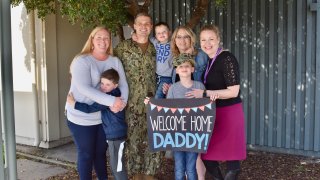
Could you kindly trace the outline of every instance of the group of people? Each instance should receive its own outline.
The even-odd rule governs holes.
[[[246,159],[246,148],[244,126],[244,118],[240,96],[240,76],[239,65],[234,55],[221,47],[219,30],[216,26],[208,25],[202,28],[200,34],[200,43],[201,49],[196,49],[196,36],[191,29],[185,26],[181,26],[175,29],[170,39],[171,32],[168,25],[162,22],[155,25],[155,38],[149,38],[153,26],[151,17],[145,13],[140,13],[135,17],[134,24],[135,34],[129,39],[121,41],[113,51],[110,31],[104,27],[96,27],[90,34],[80,54],[75,57],[70,66],[71,84],[66,105],[67,124],[71,132],[77,148],[77,169],[81,180],[92,179],[93,167],[99,180],[107,179],[106,156],[107,149],[109,153],[112,173],[116,180],[153,180],[160,167],[164,152],[150,152],[148,148],[146,110],[144,102],[145,97],[166,98],[197,98],[208,97],[216,102],[216,118],[214,128],[208,149],[206,154],[179,152],[173,152],[175,164],[175,179],[179,180],[186,178],[192,180],[204,180],[206,170],[215,179],[237,179],[240,172],[240,161]],[[226,161],[227,167],[224,177],[219,167],[220,161]]]

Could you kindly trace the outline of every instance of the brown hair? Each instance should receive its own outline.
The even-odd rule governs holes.
[[[135,16],[134,20],[134,24],[137,18],[143,16],[151,18],[150,19],[151,24],[152,22],[152,18],[148,13],[144,12],[140,12]]]
[[[175,40],[177,36],[177,32],[182,29],[185,30],[188,35],[189,37],[190,35],[191,45],[193,47],[195,47],[196,41],[196,36],[194,32],[193,33],[192,29],[186,26],[180,26],[176,28],[172,35],[171,40],[171,50],[174,57],[178,56],[180,53],[180,52],[177,46],[176,45],[176,40]],[[196,51],[194,51],[192,55],[195,55],[196,53]]]
[[[119,75],[117,71],[113,69],[109,69],[105,71],[101,74],[101,78],[103,78],[107,79],[111,81],[115,84],[118,84],[119,82]]]
[[[218,27],[219,26],[211,25],[206,25],[202,27],[200,31],[200,33],[201,35],[201,32],[206,31],[213,31],[219,39],[220,41],[221,34],[220,36],[220,31]]]
[[[158,23],[154,25],[154,33],[156,28],[156,27],[163,26],[164,26],[169,30],[170,30],[169,25],[165,22],[158,22]]]

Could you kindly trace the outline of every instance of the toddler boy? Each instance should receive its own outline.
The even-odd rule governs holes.
[[[165,95],[162,90],[162,87],[164,83],[171,84],[172,82],[172,76],[173,68],[172,61],[173,59],[172,54],[170,48],[170,30],[168,24],[163,22],[160,22],[155,25],[154,30],[155,28],[155,39],[154,37],[150,38],[150,40],[153,44],[155,46],[156,52],[156,64],[157,84],[157,88],[155,98],[165,98]]]

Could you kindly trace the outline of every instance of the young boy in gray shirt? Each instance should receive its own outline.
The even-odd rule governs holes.
[[[180,77],[180,81],[177,82],[171,85],[168,91],[167,99],[186,98],[186,93],[195,89],[206,89],[202,82],[192,80],[192,73],[194,72],[194,68],[195,64],[194,59],[190,54],[181,54],[173,60],[173,64],[176,68],[176,74]],[[196,168],[196,164],[198,153],[194,152],[174,151],[175,171],[175,179],[184,179],[187,174],[188,180],[194,180],[198,179]]]

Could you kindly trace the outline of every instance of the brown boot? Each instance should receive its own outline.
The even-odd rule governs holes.
[[[144,176],[141,174],[135,174],[132,179],[133,180],[144,180]]]
[[[144,179],[142,180],[158,180],[156,178],[150,175],[144,175]]]

